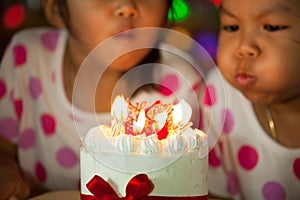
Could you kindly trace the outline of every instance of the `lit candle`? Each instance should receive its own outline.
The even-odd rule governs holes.
[[[177,104],[173,106],[172,117],[173,122],[175,125],[179,125],[177,124],[181,123],[182,119],[182,108],[180,104]]]
[[[192,114],[192,110],[190,106],[186,101],[182,100],[177,104],[172,106],[173,109],[172,114],[172,119],[174,124],[179,126],[189,123]]]
[[[154,115],[153,119],[154,121],[153,125],[152,125],[155,130],[161,130],[164,126],[166,124],[168,115],[166,111],[162,111],[164,112],[158,112],[158,113]]]
[[[128,116],[128,104],[124,98],[124,96],[117,96],[114,101],[111,108],[111,115],[119,122],[125,122],[125,121]]]
[[[139,113],[138,117],[136,121],[134,119],[133,124],[133,131],[136,133],[141,133],[145,125],[146,119],[145,110],[143,109],[141,109]]]

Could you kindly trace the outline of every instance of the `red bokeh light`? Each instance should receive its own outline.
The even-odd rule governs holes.
[[[7,8],[4,14],[4,16],[3,18],[5,27],[10,28],[14,28],[18,26],[24,21],[25,15],[25,9],[23,5],[21,4],[15,4]]]
[[[210,0],[217,6],[219,6],[221,2],[221,0]]]

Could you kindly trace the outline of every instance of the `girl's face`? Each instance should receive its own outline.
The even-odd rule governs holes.
[[[231,84],[242,92],[250,101],[260,103],[280,102],[290,100],[300,96],[300,91],[300,0],[223,0],[220,9],[220,15],[221,23],[219,41],[219,46],[217,59],[218,65],[224,76]]]
[[[86,56],[93,48],[106,39],[114,35],[129,29],[145,27],[163,27],[167,23],[168,5],[168,0],[83,0],[66,0],[69,14],[69,19],[68,26],[70,33],[70,41],[72,48],[74,48],[84,56]],[[113,64],[125,70],[140,62],[147,54],[151,50],[142,50],[123,56]],[[126,40],[130,39],[130,37],[125,35],[119,38]],[[145,35],[144,40],[152,40]],[[125,42],[120,41],[119,45],[126,44]]]

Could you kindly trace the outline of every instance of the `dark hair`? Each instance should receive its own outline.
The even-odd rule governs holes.
[[[70,28],[69,21],[69,12],[66,0],[56,0],[56,3],[58,6],[59,13],[62,18],[68,29]]]

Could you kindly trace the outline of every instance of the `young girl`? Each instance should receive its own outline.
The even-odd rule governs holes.
[[[300,2],[293,0],[223,0],[220,7],[220,18],[221,24],[217,62],[224,79],[219,79],[217,70],[212,71],[207,81],[203,104],[204,120],[214,113],[212,123],[205,122],[209,137],[220,138],[214,146],[215,141],[210,141],[210,146],[214,148],[210,151],[209,160],[210,167],[209,178],[209,189],[211,194],[226,198],[241,199],[281,199],[299,199],[300,195],[300,90],[300,22],[299,18]]]
[[[112,62],[103,75],[98,88],[95,95],[95,104],[93,108],[87,107],[80,100],[74,104],[79,114],[75,120],[72,114],[73,96],[73,86],[80,66],[91,51],[99,44],[114,35],[121,33],[117,38],[119,42],[114,48],[120,47],[130,40],[135,37],[122,32],[135,28],[152,27],[166,27],[168,22],[167,17],[172,4],[172,0],[91,0],[87,1],[77,0],[44,0],[43,4],[46,17],[52,25],[59,29],[41,28],[26,30],[15,35],[6,52],[1,63],[0,80],[0,119],[1,149],[0,157],[1,161],[0,172],[0,199],[6,199],[13,197],[24,199],[46,190],[73,189],[78,189],[80,184],[79,167],[79,150],[80,142],[74,122],[90,128],[95,125],[88,120],[94,117],[94,108],[102,122],[110,123],[109,114],[114,87],[118,80],[125,72],[138,65],[149,62],[159,62],[170,57],[174,63],[174,56],[163,56],[159,54],[157,49],[146,48],[136,50],[121,56]],[[88,86],[90,81],[98,78],[92,68],[87,68],[85,82]],[[178,91],[180,87],[179,79],[172,77],[166,81],[176,81]],[[165,93],[163,97],[169,97],[169,93]],[[152,38],[143,38],[147,41]],[[155,38],[150,42],[155,43]]]

